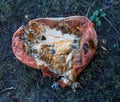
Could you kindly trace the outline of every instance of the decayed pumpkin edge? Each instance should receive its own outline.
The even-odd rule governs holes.
[[[26,54],[23,47],[23,43],[20,38],[21,38],[21,37],[23,33],[24,26],[22,26],[19,28],[18,29],[13,35],[12,40],[12,48],[13,52],[18,60],[20,60],[20,61],[28,66],[35,68],[39,68],[38,67],[34,59]]]

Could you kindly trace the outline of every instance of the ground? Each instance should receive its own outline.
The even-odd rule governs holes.
[[[120,0],[114,0],[111,5],[106,5],[105,1],[113,1],[111,0],[96,0],[95,4],[91,5],[95,0],[1,0],[0,5],[0,102],[119,102],[120,98],[120,36]],[[42,17],[62,17],[78,15],[86,16],[88,12],[88,19],[94,11],[101,8],[105,8],[104,11],[109,21],[103,19],[101,26],[96,26],[95,28],[97,33],[98,39],[98,45],[97,52],[92,61],[87,67],[81,74],[78,78],[78,81],[80,81],[83,88],[78,90],[74,93],[70,88],[61,89],[63,88],[58,87],[58,89],[52,89],[51,86],[54,81],[54,78],[43,78],[41,71],[29,67],[23,64],[17,60],[12,51],[11,45],[13,33],[22,25],[26,25],[29,20]],[[10,90],[5,90],[3,89],[14,87],[14,89]],[[101,46],[105,47],[109,51],[105,51]],[[89,6],[90,10],[88,11]]]

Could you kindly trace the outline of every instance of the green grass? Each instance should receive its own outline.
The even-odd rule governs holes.
[[[92,61],[88,66],[81,74],[78,79],[83,87],[83,89],[77,89],[76,94],[69,88],[63,89],[59,87],[58,90],[51,89],[51,86],[55,79],[49,78],[43,78],[41,70],[36,70],[26,66],[18,61],[14,55],[11,48],[12,36],[14,32],[18,29],[18,27],[24,24],[27,24],[29,20],[36,18],[43,17],[63,17],[67,16],[80,15],[85,16],[87,12],[88,8],[93,1],[89,2],[88,0],[35,0],[1,0],[0,5],[0,90],[10,87],[15,87],[15,90],[7,91],[3,93],[0,93],[0,102],[17,102],[15,101],[24,102],[118,102],[120,99],[120,55],[119,57],[120,49],[120,45],[116,33],[113,28],[109,25],[107,21],[103,21],[100,27],[96,27],[97,34],[98,36],[99,44],[96,55]],[[120,16],[119,12],[120,6],[120,1],[114,0],[113,4],[110,8],[105,10],[106,14],[109,18],[112,23],[116,24],[116,28],[120,31]],[[101,8],[105,4],[99,0],[91,8],[88,17],[90,17],[94,11]],[[111,53],[107,53],[100,48],[100,46],[105,46]],[[101,41],[106,38],[107,43],[105,44]]]

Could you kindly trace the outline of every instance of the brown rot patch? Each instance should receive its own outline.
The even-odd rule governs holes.
[[[96,47],[94,42],[91,38],[89,41],[90,50],[91,48],[94,54],[96,50]]]

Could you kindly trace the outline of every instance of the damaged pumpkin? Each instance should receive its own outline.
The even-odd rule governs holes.
[[[12,48],[15,55],[21,62],[29,66],[37,69],[41,69],[44,77],[48,77],[51,76],[57,79],[58,84],[63,88],[69,86],[73,89],[74,89],[81,86],[80,85],[78,81],[77,83],[77,77],[80,73],[89,63],[93,57],[96,51],[97,43],[97,37],[96,32],[95,32],[93,23],[88,19],[86,17],[80,16],[71,16],[73,17],[59,18],[44,18],[36,19],[29,21],[28,25],[26,26],[21,26],[14,34],[12,40]]]

